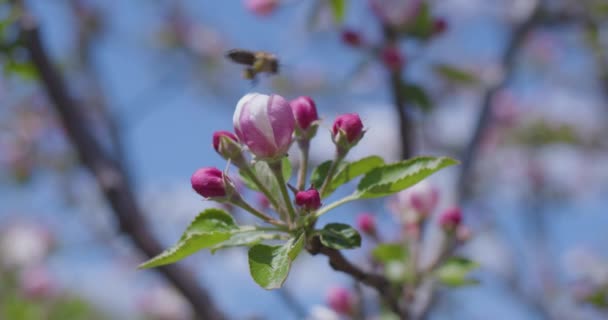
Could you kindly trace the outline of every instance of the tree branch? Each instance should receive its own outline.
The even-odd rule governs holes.
[[[401,69],[393,69],[395,70],[390,70],[389,79],[394,108],[398,115],[399,121],[399,127],[400,139],[402,143],[401,151],[400,155],[402,159],[408,159],[414,154],[414,138],[413,123],[407,111],[406,98],[403,91],[404,83],[402,77],[402,73]],[[399,39],[399,34],[389,25],[383,23],[382,27],[384,39],[387,44],[393,45],[397,43]]]
[[[79,155],[80,159],[85,167],[95,176],[97,183],[111,207],[118,221],[120,230],[128,235],[139,249],[148,257],[152,257],[162,251],[162,246],[149,230],[141,210],[136,202],[135,197],[127,182],[127,178],[123,167],[104,150],[91,131],[82,110],[69,95],[68,90],[61,75],[52,64],[42,44],[38,28],[32,16],[28,15],[25,9],[21,21],[21,33],[26,47],[41,79],[42,83]],[[207,291],[197,285],[193,277],[182,267],[177,264],[156,269],[164,275],[189,302],[199,319],[224,319],[224,317],[214,304]]]
[[[375,289],[393,311],[403,319],[407,319],[406,311],[399,305],[399,294],[386,278],[380,275],[365,272],[361,269],[347,260],[342,253],[338,250],[327,247],[322,244],[318,236],[311,239],[307,246],[309,253],[313,255],[321,254],[328,257],[330,266],[336,271],[339,271],[348,274],[354,279],[366,285]]]
[[[504,69],[504,75],[502,81],[488,88],[483,96],[481,110],[479,114],[474,132],[464,151],[462,158],[461,170],[457,185],[457,191],[461,200],[467,198],[471,192],[471,173],[478,157],[481,141],[487,129],[490,125],[492,112],[492,104],[495,94],[501,90],[509,82],[513,75],[518,51],[523,44],[526,37],[536,24],[540,22],[542,14],[542,6],[538,3],[535,9],[526,20],[516,27],[508,43],[501,59],[501,63]]]

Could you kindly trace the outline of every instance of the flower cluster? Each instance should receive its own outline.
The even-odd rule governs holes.
[[[303,248],[314,254],[321,252],[320,246],[328,250],[354,249],[360,246],[361,237],[355,229],[346,224],[330,223],[316,230],[317,219],[335,208],[350,201],[383,197],[407,188],[439,170],[457,162],[449,158],[421,157],[386,165],[379,156],[370,156],[351,162],[344,160],[351,150],[365,136],[364,124],[357,113],[339,114],[329,129],[335,149],[335,158],[322,163],[309,172],[308,154],[310,145],[319,128],[320,120],[315,101],[309,97],[300,97],[289,101],[277,94],[248,93],[237,102],[233,118],[233,131],[216,131],[211,139],[214,150],[231,165],[237,168],[240,177],[232,177],[228,169],[224,171],[213,167],[204,167],[195,171],[191,178],[192,189],[203,198],[239,208],[261,220],[261,225],[239,226],[233,216],[222,209],[214,208],[203,211],[193,221],[175,246],[140,266],[153,267],[175,262],[201,249],[217,250],[237,246],[248,246],[250,271],[253,278],[259,285],[267,289],[279,288],[286,279],[291,264]],[[355,191],[342,199],[325,203],[337,188],[360,176],[360,181]],[[291,164],[286,155],[294,143],[299,149],[301,158],[295,183],[292,184]],[[372,216],[362,216],[357,220],[362,232],[371,236],[377,236],[376,224]],[[250,203],[236,181],[243,181],[244,186],[257,192],[257,203]],[[332,303],[342,313],[349,313],[347,299],[341,297]],[[265,244],[265,240],[284,240],[282,245]]]

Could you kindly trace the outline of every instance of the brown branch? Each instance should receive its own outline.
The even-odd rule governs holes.
[[[487,89],[483,96],[481,110],[479,114],[474,132],[463,153],[460,176],[457,183],[457,191],[461,200],[466,198],[470,195],[472,187],[472,171],[479,154],[480,146],[484,135],[486,131],[491,124],[492,106],[493,99],[497,92],[507,85],[513,75],[515,67],[517,55],[525,39],[536,24],[540,22],[542,15],[541,5],[537,5],[534,10],[527,19],[516,27],[501,59],[501,63],[504,69],[504,75],[502,80]]]
[[[314,237],[308,242],[307,249],[311,255],[321,254],[328,257],[330,266],[335,270],[348,274],[354,279],[366,285],[375,289],[393,311],[403,319],[407,319],[407,312],[399,305],[399,293],[390,283],[386,278],[380,275],[369,273],[364,271],[346,259],[342,253],[338,250],[324,246],[320,241],[319,237]]]
[[[390,69],[389,80],[394,108],[398,115],[399,121],[399,127],[400,139],[402,143],[401,151],[400,155],[401,159],[407,159],[413,156],[414,150],[414,141],[415,136],[413,128],[413,122],[406,109],[407,107],[407,100],[404,94],[403,88],[405,85],[402,78],[402,69]],[[399,39],[399,34],[394,28],[387,24],[382,25],[384,40],[387,45],[395,45]]]
[[[109,155],[104,150],[91,131],[81,108],[70,96],[64,80],[58,71],[52,64],[42,44],[38,28],[33,18],[24,11],[21,22],[21,31],[25,46],[47,92],[65,128],[68,135],[72,141],[84,166],[88,168],[95,177],[98,185],[111,207],[118,221],[120,230],[128,235],[139,249],[148,257],[152,257],[161,252],[162,248],[161,244],[152,234],[147,226],[144,216],[136,201],[133,192],[128,185],[124,168]],[[172,265],[156,269],[164,275],[184,297],[188,300],[199,319],[224,319],[224,317],[214,304],[207,291],[198,285],[191,274],[180,265]]]

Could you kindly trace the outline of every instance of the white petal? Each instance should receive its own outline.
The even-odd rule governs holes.
[[[239,119],[244,107],[249,101],[253,100],[256,96],[261,95],[258,93],[248,93],[240,99],[237,103],[235,111],[233,115],[233,124],[236,130],[240,128]]]
[[[254,122],[255,126],[264,136],[270,142],[276,145],[274,133],[268,113],[268,105],[270,97],[268,95],[258,94],[252,98],[252,100],[248,103],[247,110],[250,116],[250,120]]]

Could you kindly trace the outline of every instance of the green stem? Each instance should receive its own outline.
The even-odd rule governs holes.
[[[256,226],[252,228],[254,229],[252,230],[261,231],[278,232],[289,233],[289,232],[286,227],[264,227]]]
[[[279,227],[286,227],[285,223],[281,221],[275,219],[258,210],[254,208],[245,201],[242,199],[237,200],[239,201],[233,201],[232,203],[237,206],[249,212],[255,216],[263,220],[268,223],[272,224]]]
[[[319,192],[322,197],[324,196],[325,192],[331,181],[339,164],[344,158],[345,154],[340,154],[340,152],[338,152],[328,171],[328,173],[325,179]]]
[[[281,209],[278,202],[273,195],[266,187],[258,178],[251,168],[251,167],[247,165],[242,168],[243,172],[258,188],[266,197],[276,211],[280,213]]]
[[[288,211],[287,222],[290,226],[292,221],[295,221],[296,217],[295,210],[292,203],[291,199],[289,196],[285,180],[283,176],[282,169],[282,161],[277,161],[273,163],[269,163],[269,166],[273,172],[278,182],[280,191],[282,195]]]
[[[334,202],[322,208],[314,214],[315,219],[319,218],[321,216],[331,210],[339,206],[351,201],[357,200],[357,198],[358,198],[356,194],[352,194]]]
[[[306,182],[306,177],[308,169],[309,153],[309,140],[303,140],[298,143],[301,153],[301,158],[300,165],[297,182],[297,190],[304,190]]]

